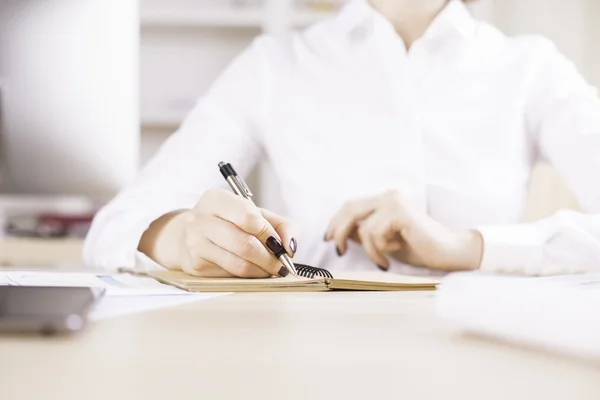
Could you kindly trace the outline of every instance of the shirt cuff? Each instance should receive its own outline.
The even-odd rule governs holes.
[[[111,221],[106,226],[102,227],[99,237],[93,237],[89,234],[85,246],[86,265],[101,269],[115,270],[121,268],[134,268],[140,265],[149,266],[148,260],[157,265],[146,256],[143,262],[139,261],[141,253],[137,250],[140,241],[144,233],[153,222],[170,211],[160,210],[154,210],[141,215],[130,214],[128,215],[114,215],[110,217]]]
[[[525,224],[517,225],[486,227],[478,229],[484,240],[484,245],[483,256],[480,268],[481,271],[500,273],[515,274],[538,275],[542,273],[543,261],[543,238],[536,226]]]
[[[136,251],[135,258],[135,271],[146,272],[153,270],[158,270],[165,268],[153,260],[145,254],[139,251]]]

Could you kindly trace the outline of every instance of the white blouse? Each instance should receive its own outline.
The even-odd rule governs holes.
[[[134,265],[141,258],[136,249],[141,236],[152,220],[172,210],[192,207],[208,187],[227,187],[217,168],[218,161],[230,161],[240,174],[247,175],[258,160],[266,159],[276,171],[290,218],[302,224],[297,260],[331,269],[376,269],[359,245],[351,245],[346,256],[338,258],[332,245],[321,240],[331,218],[346,201],[396,187],[435,219],[455,230],[479,229],[485,240],[482,270],[531,274],[568,273],[600,269],[600,102],[594,89],[587,85],[576,69],[547,39],[535,36],[509,38],[490,25],[474,20],[460,0],[452,0],[408,52],[391,24],[364,0],[356,0],[347,5],[338,15],[297,33],[286,43],[263,35],[234,61],[145,168],[137,180],[98,214],[86,243],[86,258],[88,265],[109,268]],[[566,211],[536,223],[521,224],[532,167],[541,158],[551,163],[573,190],[586,214]],[[393,261],[392,271],[407,273],[415,269]]]

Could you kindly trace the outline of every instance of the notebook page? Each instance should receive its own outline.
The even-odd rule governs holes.
[[[411,284],[420,284],[429,285],[441,283],[441,278],[433,276],[414,276],[395,274],[386,272],[372,271],[357,271],[345,272],[341,271],[333,273],[334,277],[334,280],[342,280],[366,282],[396,283]]]
[[[434,289],[439,282],[439,278],[431,277],[420,277],[404,276],[379,272],[355,273],[357,272],[337,273],[335,279],[318,277],[313,279],[291,276],[283,278],[252,279],[230,278],[203,278],[191,276],[179,271],[162,271],[149,271],[149,275],[162,282],[190,291],[317,291],[333,289],[348,290],[381,290]]]
[[[175,286],[182,289],[190,291],[223,292],[243,292],[278,291],[310,291],[327,290],[327,286],[324,278],[310,279],[300,277],[290,276],[283,278],[249,279],[235,278],[204,278],[188,275],[180,271],[174,271],[159,270],[155,271],[151,271],[147,274],[160,282]]]

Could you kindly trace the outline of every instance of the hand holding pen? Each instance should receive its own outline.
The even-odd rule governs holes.
[[[251,201],[241,195],[237,195],[230,190],[220,189],[212,189],[205,192],[193,209],[175,212],[160,219],[153,224],[163,224],[156,229],[149,229],[149,232],[159,232],[153,237],[144,237],[140,249],[158,263],[170,269],[180,269],[191,275],[205,277],[224,277],[265,278],[273,276],[285,276],[295,273],[291,260],[297,249],[297,229],[295,224],[284,218],[269,211],[259,208]]]
[[[253,194],[243,179],[239,177],[231,165],[221,162],[219,164],[219,168],[223,176],[232,189],[235,194],[247,200],[250,204],[255,205],[252,199]],[[268,236],[265,243],[267,247],[283,265],[282,267],[282,271],[287,271],[284,276],[291,272],[297,276],[298,274],[294,265],[294,264],[284,248],[280,240],[276,237],[272,235],[269,236],[269,232],[261,233],[254,235],[260,240],[262,236]],[[295,253],[297,244],[295,239],[291,239],[290,245],[294,248],[293,252]],[[269,230],[270,226],[266,226],[262,229]]]

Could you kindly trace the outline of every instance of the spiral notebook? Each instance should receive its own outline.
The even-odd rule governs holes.
[[[284,278],[251,279],[231,278],[203,278],[192,276],[180,271],[157,270],[148,272],[148,275],[161,282],[191,292],[311,292],[336,290],[359,291],[403,291],[434,290],[440,282],[440,278],[432,277],[414,277],[382,272],[337,272],[335,277],[327,270],[297,264],[298,273],[304,276],[298,277],[290,275]]]

